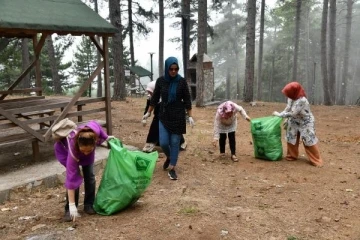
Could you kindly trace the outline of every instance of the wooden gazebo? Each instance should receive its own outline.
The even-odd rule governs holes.
[[[66,117],[78,117],[78,121],[82,121],[82,116],[101,111],[105,112],[105,124],[108,134],[112,134],[111,104],[109,74],[108,38],[117,33],[117,29],[79,0],[0,0],[0,38],[29,38],[33,40],[34,58],[30,64],[12,84],[6,91],[0,91],[0,146],[3,146],[25,141],[32,142],[34,159],[38,158],[38,142],[48,142],[51,138],[51,129],[53,125]],[[76,36],[87,35],[95,45],[103,59],[89,78],[72,98],[55,98],[46,99],[42,94],[42,89],[39,57],[46,38],[54,33],[61,35],[70,34]],[[103,68],[105,96],[101,98],[79,99]],[[35,87],[30,89],[20,89],[16,87],[32,69],[35,69]],[[16,99],[7,99],[7,95],[25,92],[36,92],[36,96]],[[104,108],[83,110],[82,106],[96,102],[104,102]],[[6,132],[16,127],[21,129],[23,133],[12,133],[2,137],[1,132]],[[34,128],[34,124],[39,125],[40,129]],[[102,44],[98,41],[95,36],[101,39]]]

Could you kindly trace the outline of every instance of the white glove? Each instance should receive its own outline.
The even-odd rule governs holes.
[[[81,217],[80,214],[79,214],[76,206],[75,203],[69,203],[69,210],[70,216],[74,222],[76,219],[76,217]]]
[[[100,144],[102,146],[106,148],[110,148],[110,144],[109,146],[108,141],[112,140],[110,139],[115,139],[115,136],[109,135],[107,139],[103,142]]]
[[[151,113],[147,112],[143,117],[142,120],[147,120],[147,118],[151,116]]]
[[[193,127],[194,127],[195,123],[195,122],[192,117],[190,117],[188,118],[190,126]]]
[[[271,114],[275,116],[281,117],[279,112],[275,111]]]
[[[109,135],[107,139],[105,140],[108,141],[112,139],[115,139],[115,136]]]

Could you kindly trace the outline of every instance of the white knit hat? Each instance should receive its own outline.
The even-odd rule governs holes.
[[[148,91],[152,93],[153,93],[153,92],[155,88],[156,81],[152,81],[148,83],[146,89],[146,91]]]

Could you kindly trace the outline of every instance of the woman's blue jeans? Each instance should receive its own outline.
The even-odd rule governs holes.
[[[170,165],[175,166],[176,166],[178,158],[179,153],[180,141],[182,135],[170,133],[164,126],[161,122],[160,120],[159,123],[159,139],[160,145],[163,151],[168,158],[170,158]]]

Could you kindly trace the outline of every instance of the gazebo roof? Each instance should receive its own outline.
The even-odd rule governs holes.
[[[0,0],[0,37],[29,37],[39,33],[46,33],[50,34],[55,33],[62,35],[70,34],[75,35],[97,35],[101,36],[112,35],[117,32],[116,28],[100,16],[80,0]]]
[[[151,72],[140,66],[132,66],[134,67],[129,67],[130,71],[140,77],[151,76]]]

